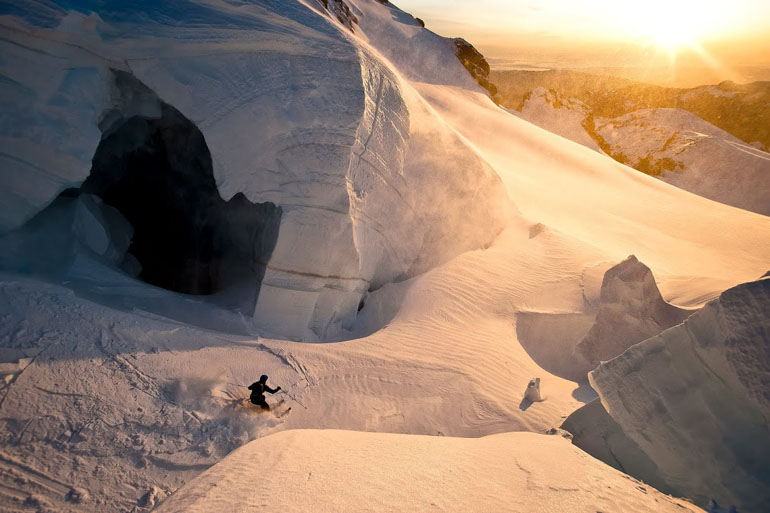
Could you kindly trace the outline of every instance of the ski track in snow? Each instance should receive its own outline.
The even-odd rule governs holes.
[[[585,387],[544,371],[516,338],[522,314],[592,316],[598,299],[597,273],[633,253],[652,269],[665,298],[694,309],[729,286],[759,277],[770,262],[770,220],[720,205],[640,175],[594,152],[536,128],[492,104],[455,58],[450,42],[418,27],[408,15],[373,0],[349,1],[359,19],[355,36],[302,4],[244,6],[212,2],[212,8],[244,15],[248,37],[231,26],[198,29],[214,41],[188,41],[201,34],[190,28],[164,37],[180,40],[166,48],[157,33],[124,39],[114,33],[91,42],[107,56],[121,49],[132,71],[197,123],[208,140],[222,197],[244,192],[251,200],[274,200],[287,207],[289,237],[278,245],[262,288],[273,287],[276,311],[261,310],[265,336],[282,323],[295,339],[318,334],[335,321],[318,292],[301,322],[276,316],[289,284],[348,293],[353,316],[367,283],[379,285],[368,294],[358,320],[337,330],[338,339],[367,336],[342,342],[308,344],[212,327],[250,326],[235,314],[125,278],[106,284],[88,282],[77,272],[100,270],[86,258],[69,274],[41,279],[9,273],[0,274],[0,355],[8,370],[0,406],[0,500],[20,509],[25,501],[58,511],[144,510],[211,467],[173,501],[194,500],[211,475],[227,473],[227,486],[246,489],[254,466],[238,463],[243,455],[265,450],[280,460],[283,448],[271,453],[269,435],[302,428],[409,434],[416,451],[429,451],[447,473],[447,454],[484,445],[485,463],[503,440],[509,457],[491,466],[528,492],[519,506],[531,509],[543,500],[577,502],[583,512],[603,506],[652,512],[655,503],[671,501],[590,458],[565,441],[528,434],[444,442],[418,435],[477,438],[512,431],[546,432],[587,401]],[[398,449],[387,446],[392,436],[301,431],[279,435],[297,444],[348,443],[358,451],[368,439],[381,449],[362,452],[368,464]],[[264,372],[284,390],[267,402],[286,401],[292,411],[280,420],[245,405],[246,386]],[[81,128],[60,134],[83,143],[80,165],[66,183],[77,183],[101,134]],[[477,462],[457,469],[460,477],[441,474],[454,495],[476,480]],[[596,479],[560,473],[560,458],[578,459]],[[527,404],[522,399],[529,381],[539,376],[546,401]],[[529,438],[547,457],[536,465],[514,446]],[[90,105],[79,105],[63,123],[99,118]],[[315,469],[300,478],[334,477],[319,450]],[[322,152],[323,161],[313,170],[302,152]],[[395,483],[419,483],[419,464]],[[514,511],[519,507],[509,489],[499,506]],[[266,484],[265,493],[281,502],[279,481]],[[591,488],[609,478],[623,490],[601,490]],[[287,445],[287,469],[303,460]],[[95,97],[104,97],[103,83],[88,84]],[[259,437],[224,463],[216,466],[229,452]],[[496,498],[479,486],[468,497]],[[330,236],[329,226],[345,234],[344,244]],[[363,292],[337,283],[359,280]],[[45,201],[24,205],[25,217]],[[51,31],[48,46],[67,36]],[[329,82],[313,87],[313,72]],[[313,254],[298,251],[300,243],[313,246]],[[349,460],[344,472],[356,473],[356,464]],[[81,499],[75,488],[87,490],[90,497]],[[412,276],[396,282],[413,265]],[[226,75],[228,87],[214,87]]]

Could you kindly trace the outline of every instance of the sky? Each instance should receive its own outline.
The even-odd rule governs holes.
[[[770,68],[770,0],[646,0],[642,2],[613,0],[394,0],[396,6],[424,20],[430,30],[446,36],[462,36],[480,49],[485,56],[500,59],[516,57],[526,60],[556,61],[576,58],[587,66],[620,66],[639,61],[642,56],[654,57],[666,60],[677,55],[681,61],[696,65],[702,60],[705,65],[760,66]]]

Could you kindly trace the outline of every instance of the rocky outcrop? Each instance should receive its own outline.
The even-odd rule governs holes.
[[[455,51],[458,58],[465,68],[481,87],[488,91],[491,98],[497,102],[497,88],[489,79],[490,68],[488,63],[484,57],[474,46],[464,39],[456,37],[453,41],[455,46]]]
[[[317,0],[321,5],[343,25],[348,28],[351,32],[355,32],[354,26],[358,24],[358,18],[353,13],[348,5],[342,0]]]

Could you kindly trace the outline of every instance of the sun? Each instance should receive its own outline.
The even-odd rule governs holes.
[[[719,18],[721,9],[718,3],[707,0],[648,0],[644,2],[629,2],[625,8],[623,15],[630,24],[637,37],[644,39],[662,49],[675,53],[684,47],[697,45],[702,38],[706,37],[719,26]]]
[[[690,26],[679,24],[673,19],[657,19],[654,23],[650,23],[646,29],[648,36],[652,43],[664,49],[671,51],[675,51],[684,46],[692,45],[697,40],[697,32]]]

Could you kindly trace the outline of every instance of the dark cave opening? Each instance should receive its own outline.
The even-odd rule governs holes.
[[[104,203],[118,210],[133,227],[133,236],[127,250],[141,265],[140,279],[156,286],[187,294],[210,295],[235,287],[249,291],[250,302],[254,302],[268,261],[277,241],[282,209],[271,203],[251,203],[241,192],[225,202],[219,194],[213,173],[211,156],[202,133],[192,122],[171,106],[161,102],[160,117],[131,116],[105,133],[94,155],[90,175],[81,188],[81,192],[98,196]]]

